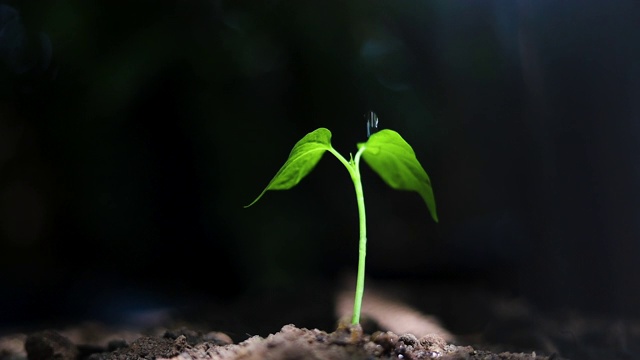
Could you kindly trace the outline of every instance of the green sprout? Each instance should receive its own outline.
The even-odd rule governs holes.
[[[249,207],[254,204],[269,190],[284,190],[292,188],[300,182],[306,175],[310,173],[326,151],[332,153],[347,169],[354,184],[359,214],[359,226],[360,230],[358,271],[352,321],[353,326],[359,324],[361,308],[364,290],[364,276],[366,249],[366,217],[363,190],[359,165],[361,157],[390,187],[399,190],[417,191],[424,201],[434,221],[438,221],[434,197],[429,177],[417,159],[411,146],[396,132],[392,130],[384,129],[372,134],[366,142],[357,144],[358,151],[348,161],[331,146],[331,132],[325,128],[320,128],[309,133],[295,144],[286,162],[258,197],[244,208]]]

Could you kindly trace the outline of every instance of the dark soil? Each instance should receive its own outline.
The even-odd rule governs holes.
[[[102,346],[73,343],[70,339],[52,331],[45,331],[32,334],[24,338],[14,338],[15,344],[11,345],[18,351],[12,353],[7,344],[3,354],[4,359],[22,359],[26,356],[20,349],[23,345],[29,360],[74,360],[78,359],[101,360],[127,360],[150,359],[190,360],[209,359],[221,360],[238,359],[428,359],[550,359],[550,357],[538,356],[534,353],[504,353],[496,354],[489,351],[476,350],[469,346],[458,346],[446,343],[444,339],[436,335],[428,335],[418,338],[411,334],[398,335],[391,332],[377,332],[371,335],[363,335],[360,327],[345,327],[330,333],[315,329],[311,330],[298,328],[293,325],[286,325],[280,331],[265,338],[254,336],[238,344],[231,344],[230,338],[224,334],[215,332],[204,334],[184,329],[166,332],[161,336],[141,336],[130,343],[123,339],[115,339]]]
[[[8,332],[0,337],[0,360],[150,360],[154,359],[189,360],[266,359],[482,359],[640,359],[640,326],[630,321],[596,319],[570,314],[552,317],[536,312],[525,301],[485,297],[481,302],[477,294],[452,291],[447,300],[451,310],[459,315],[457,322],[444,312],[437,315],[447,318],[452,329],[445,327],[438,318],[423,313],[402,300],[403,296],[389,296],[399,292],[372,285],[367,290],[363,307],[363,327],[344,325],[350,312],[351,292],[338,292],[334,302],[335,319],[343,319],[322,330],[301,326],[309,321],[293,312],[269,308],[276,303],[293,308],[290,302],[301,304],[306,300],[278,298],[274,299],[254,298],[252,302],[239,302],[234,305],[174,312],[160,316],[154,324],[143,321],[126,325],[108,325],[98,322],[89,322],[63,327],[48,327],[31,331]],[[256,313],[271,314],[274,318],[262,317],[262,321],[272,326],[279,319],[292,319],[293,324],[281,323],[280,329],[255,335],[251,334],[257,327],[246,325],[246,316],[256,319]],[[469,331],[486,305],[494,310],[480,317],[491,319],[478,330]],[[307,315],[323,311],[312,307],[297,308],[298,313]],[[463,334],[461,325],[466,320],[469,326]],[[444,296],[445,291],[438,288],[439,297]],[[242,333],[242,326],[247,326],[248,333]]]

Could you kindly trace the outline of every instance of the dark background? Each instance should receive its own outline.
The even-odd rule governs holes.
[[[8,327],[71,319],[118,319],[123,313],[193,301],[230,302],[243,294],[298,289],[309,283],[338,281],[343,272],[356,270],[358,225],[354,192],[347,171],[329,153],[300,185],[289,191],[267,193],[254,207],[244,210],[282,165],[295,141],[320,126],[332,130],[334,147],[347,157],[366,136],[363,113],[377,111],[382,127],[397,130],[411,144],[433,183],[441,223],[434,224],[418,194],[393,191],[363,164],[369,238],[367,274],[373,278],[466,283],[526,299],[544,312],[567,309],[617,318],[640,317],[640,284],[637,280],[640,249],[640,4],[636,1],[276,1],[250,2],[200,0],[131,2],[43,1],[5,2],[0,15],[0,327]]]

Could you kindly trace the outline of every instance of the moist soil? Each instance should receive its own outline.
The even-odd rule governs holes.
[[[596,319],[570,312],[554,316],[535,311],[524,301],[471,291],[452,290],[436,289],[438,297],[449,303],[449,315],[441,311],[437,317],[412,304],[405,296],[396,296],[399,289],[370,286],[365,293],[361,325],[350,325],[348,321],[352,293],[345,291],[334,293],[332,325],[323,324],[324,328],[306,327],[299,324],[313,324],[313,314],[319,313],[326,317],[321,306],[299,306],[306,301],[324,303],[321,293],[326,295],[326,289],[317,289],[303,297],[293,297],[289,294],[273,296],[251,296],[231,304],[213,304],[190,306],[188,311],[183,308],[158,310],[136,315],[136,320],[128,323],[84,322],[62,326],[45,325],[0,333],[0,360],[165,360],[294,359],[330,360],[355,359],[573,359],[640,359],[640,325],[629,320]],[[484,310],[482,326],[473,325]],[[248,318],[261,321],[263,326],[252,325]],[[265,330],[274,327],[279,320],[280,324],[274,332]],[[300,322],[282,323],[287,318]],[[410,293],[412,298],[421,298],[417,293]],[[458,313],[456,321],[452,321],[452,313]],[[465,330],[465,320],[469,323]]]

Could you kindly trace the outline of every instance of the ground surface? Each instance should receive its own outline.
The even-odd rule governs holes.
[[[308,293],[308,299],[290,298],[290,294],[242,301],[232,304],[212,306],[209,310],[197,306],[188,311],[154,311],[138,316],[136,321],[125,325],[108,325],[98,322],[86,322],[57,327],[49,326],[0,334],[0,360],[149,360],[304,359],[530,359],[640,359],[640,324],[628,320],[594,319],[572,313],[551,317],[535,311],[522,300],[492,298],[472,292],[451,291],[449,296],[444,289],[438,289],[439,298],[448,304],[450,313],[459,314],[457,321],[440,310],[439,318],[420,310],[398,295],[399,291],[374,284],[367,291],[363,308],[362,328],[346,325],[351,305],[350,291],[339,291],[333,294],[334,301],[328,302],[317,292]],[[322,318],[333,317],[325,312],[325,303],[331,303],[334,313],[333,318],[321,327],[305,327],[311,315],[320,313]],[[262,322],[263,327],[252,326],[248,318]],[[485,319],[482,326],[474,330],[478,318]],[[429,307],[443,309],[432,301]],[[288,305],[280,309],[273,304]],[[421,299],[414,292],[411,297]],[[318,290],[326,296],[324,289]]]

